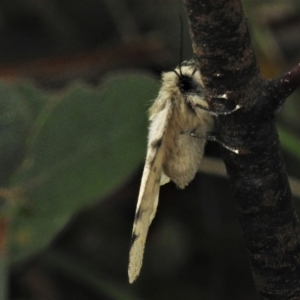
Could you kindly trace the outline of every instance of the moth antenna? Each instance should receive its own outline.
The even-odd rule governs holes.
[[[183,74],[181,68],[181,63],[179,66],[180,75],[182,78]]]
[[[171,70],[171,71],[175,73],[178,77],[179,79],[182,75],[181,70],[179,67],[180,71],[180,75],[175,69]]]
[[[196,66],[193,71],[191,75],[191,76],[195,76],[194,75],[198,68],[198,66]]]
[[[178,67],[179,65],[179,70],[180,76],[183,76],[181,66],[182,66],[183,54],[183,22],[182,15],[180,15],[180,41],[179,58],[179,62]]]

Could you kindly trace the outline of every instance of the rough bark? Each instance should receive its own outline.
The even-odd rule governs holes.
[[[189,22],[194,52],[203,78],[206,97],[212,109],[218,110],[229,109],[239,104],[242,108],[232,114],[218,117],[218,128],[221,140],[228,145],[239,149],[241,154],[237,154],[223,148],[223,156],[235,199],[238,205],[239,219],[248,253],[254,280],[260,299],[300,299],[300,228],[292,200],[284,162],[281,154],[275,119],[277,114],[285,100],[300,84],[300,69],[299,65],[279,78],[270,81],[263,78],[259,70],[252,48],[246,20],[244,16],[240,0],[184,0]]]

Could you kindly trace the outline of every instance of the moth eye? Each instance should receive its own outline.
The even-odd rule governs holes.
[[[192,78],[186,75],[181,75],[178,80],[178,84],[179,90],[183,93],[185,93],[191,90],[192,88]]]
[[[191,76],[183,75],[182,75],[178,78],[178,82],[177,85],[181,93],[185,94],[186,93],[197,93],[197,94],[202,92],[202,89],[200,85],[195,82]]]

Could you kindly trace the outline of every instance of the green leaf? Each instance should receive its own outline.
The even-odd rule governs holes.
[[[37,117],[30,136],[28,137],[29,153],[22,171],[14,179],[14,185],[27,188],[23,204],[15,212],[12,226],[11,253],[13,259],[21,258],[47,245],[57,233],[68,221],[75,212],[95,199],[105,196],[125,181],[145,157],[145,151],[147,130],[146,105],[148,100],[155,98],[158,86],[154,79],[141,73],[113,74],[103,82],[100,90],[93,89],[83,85],[74,87],[59,97],[55,96],[49,97]]]

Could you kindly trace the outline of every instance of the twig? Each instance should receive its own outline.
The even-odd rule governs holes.
[[[202,159],[200,167],[200,172],[216,176],[223,177],[223,178],[227,177],[226,170],[224,163],[221,159],[209,157],[208,158],[207,156]],[[288,176],[288,178],[291,188],[293,196],[299,198],[300,200],[300,181],[299,179],[292,176]]]
[[[189,20],[194,52],[198,60],[200,71],[203,77],[204,86],[207,99],[211,107],[217,107],[221,105],[228,107],[239,104],[242,108],[230,115],[218,117],[220,136],[227,145],[240,149],[242,154],[237,155],[225,149],[222,152],[233,193],[239,207],[239,219],[246,246],[248,250],[250,263],[255,284],[261,299],[300,299],[300,227],[291,198],[291,193],[283,160],[280,152],[279,141],[275,123],[276,114],[288,95],[299,85],[299,65],[277,80],[269,81],[262,78],[251,46],[250,39],[240,0],[184,0]],[[227,96],[219,103],[216,96],[225,94]]]

